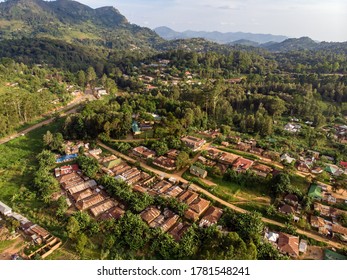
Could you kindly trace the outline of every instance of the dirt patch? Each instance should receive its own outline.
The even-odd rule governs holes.
[[[306,253],[301,256],[300,255],[300,259],[313,260],[323,260],[324,254],[323,249],[321,247],[315,246],[308,246]]]
[[[17,237],[12,244],[1,253],[0,258],[0,260],[11,260],[11,256],[20,252],[26,245],[26,243],[23,237],[21,236]]]

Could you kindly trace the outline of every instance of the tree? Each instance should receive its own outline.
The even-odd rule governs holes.
[[[97,77],[97,76],[93,67],[90,66],[87,70],[86,79],[87,81],[91,86],[94,91],[95,85],[95,81]]]
[[[157,141],[152,144],[152,149],[155,150],[158,156],[161,156],[168,152],[168,147],[166,143],[162,141]]]
[[[66,226],[66,230],[68,234],[69,238],[73,239],[76,238],[76,237],[80,230],[80,226],[78,220],[73,216],[71,216],[68,221],[67,225]]]
[[[44,145],[48,147],[50,147],[50,146],[53,141],[53,134],[49,131],[47,131],[45,135],[44,133],[43,139]]]
[[[184,152],[186,151],[181,151],[177,157],[176,164],[177,170],[181,170],[180,169],[185,167],[189,165],[190,165],[190,159],[188,153]]]
[[[84,88],[86,83],[86,76],[84,71],[83,70],[79,70],[81,71],[78,71],[77,76],[77,83],[80,87]]]
[[[275,175],[272,180],[271,183],[271,189],[273,194],[277,196],[285,193],[290,191],[291,189],[291,184],[290,179],[288,174],[284,173],[280,173],[276,175]]]
[[[341,213],[338,217],[338,221],[340,222],[342,226],[347,227],[347,214],[345,213]]]
[[[43,150],[43,151],[36,156],[36,157],[39,162],[40,169],[44,169],[49,170],[54,167],[56,161],[55,156],[51,151],[47,150]]]
[[[62,217],[64,215],[68,208],[68,205],[65,197],[63,196],[61,196],[57,201],[57,207],[56,214],[58,217]]]
[[[34,185],[37,190],[38,193],[42,200],[46,203],[50,202],[53,193],[57,192],[59,189],[59,184],[58,182],[51,174],[47,169],[43,169],[41,168],[35,173],[34,180]]]
[[[80,255],[84,255],[83,254],[88,243],[88,239],[86,235],[83,233],[82,233],[78,235],[77,240],[76,246],[76,250]]]
[[[88,157],[83,155],[79,155],[81,156],[78,156],[77,161],[82,170],[88,177],[93,178],[94,178],[99,170],[99,166],[98,161],[94,158]]]

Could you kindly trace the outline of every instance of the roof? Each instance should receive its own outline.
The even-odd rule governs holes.
[[[315,184],[312,184],[309,190],[308,195],[309,196],[313,198],[316,198],[321,199],[322,197],[322,191],[321,187]]]
[[[209,226],[218,222],[223,213],[223,210],[220,208],[214,206],[210,206],[207,210],[204,216],[201,220],[199,224],[200,227]]]
[[[132,126],[132,131],[135,133],[139,133],[140,131],[138,124],[136,121],[133,121]]]
[[[241,157],[236,160],[236,161],[233,165],[233,167],[237,168],[241,168],[245,170],[249,169],[252,165],[253,165],[254,161],[242,158],[243,157]]]
[[[180,201],[185,203],[189,205],[190,204],[197,198],[198,198],[199,195],[196,193],[190,190],[188,190],[186,191],[177,198],[180,200]]]
[[[341,161],[340,164],[343,168],[347,169],[347,162]]]
[[[265,235],[265,236],[269,241],[273,242],[277,242],[278,238],[279,238],[279,234],[275,232],[267,232]]]
[[[150,223],[160,215],[161,211],[155,207],[153,206],[144,210],[140,215],[143,220],[148,223]]]
[[[198,198],[192,202],[189,207],[189,208],[193,210],[199,214],[199,216],[209,207],[210,203],[211,202],[207,200],[202,198]]]
[[[4,215],[8,214],[12,212],[12,209],[8,206],[5,204],[1,202],[0,203],[0,213],[2,213]]]
[[[340,254],[328,249],[325,249],[324,252],[324,260],[347,260],[347,256],[343,255]]]
[[[190,172],[196,174],[198,174],[200,176],[205,176],[207,172],[207,171],[199,167],[192,165],[190,168]]]
[[[252,168],[253,169],[258,170],[265,173],[269,173],[273,171],[274,170],[270,167],[262,164],[257,164],[259,163],[255,164]]]
[[[343,234],[341,235],[346,235],[347,237],[347,228],[344,227],[340,225],[336,224],[332,224],[332,231],[336,233]]]
[[[75,201],[77,202],[92,195],[94,192],[89,188],[86,189],[78,193],[76,193],[72,195]]]
[[[280,207],[279,211],[286,214],[290,214],[295,213],[295,209],[291,206],[286,204],[284,205],[281,207]]]
[[[279,234],[278,245],[279,248],[282,252],[287,253],[291,255],[298,256],[299,254],[299,237],[294,236],[284,233],[280,232]]]
[[[293,194],[287,194],[284,199],[285,200],[291,201],[294,202],[298,202],[298,198],[297,195]]]
[[[171,230],[169,232],[174,238],[177,241],[179,241],[185,232],[189,229],[190,225],[181,223],[177,223],[177,224],[173,226]]]
[[[90,210],[93,216],[96,217],[112,208],[116,205],[115,204],[112,200],[106,200],[100,204],[97,205],[92,207]]]
[[[325,169],[325,171],[326,171],[332,174],[336,173],[338,171],[338,167],[333,165],[327,165]]]

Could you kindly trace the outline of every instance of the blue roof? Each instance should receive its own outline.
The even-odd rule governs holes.
[[[132,126],[132,130],[134,133],[139,132],[140,132],[140,130],[137,122],[135,121],[133,121]]]
[[[56,163],[60,163],[72,160],[78,157],[78,154],[72,154],[70,155],[66,155],[61,157],[56,160]]]

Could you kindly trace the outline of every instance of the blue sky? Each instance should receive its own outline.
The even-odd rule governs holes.
[[[78,1],[94,8],[102,6],[114,6],[132,23],[153,28],[160,26],[167,26],[177,31],[192,30],[231,32],[239,31],[257,33],[268,33],[293,37],[309,36],[313,39],[323,41],[347,41],[347,0],[80,0]]]

